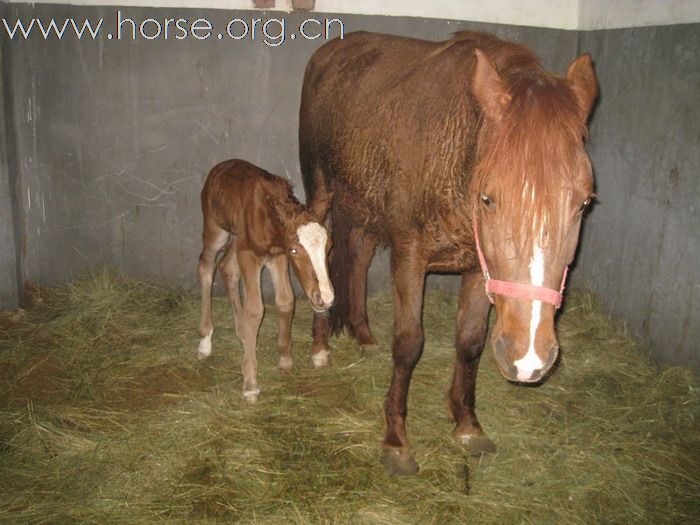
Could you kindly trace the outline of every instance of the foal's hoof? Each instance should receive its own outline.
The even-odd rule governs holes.
[[[411,451],[407,448],[394,448],[388,447],[383,449],[381,457],[381,461],[389,475],[412,475],[417,473],[419,469],[418,465],[415,460]]]
[[[496,452],[496,447],[492,440],[491,440],[483,434],[464,434],[454,436],[458,443],[464,446],[468,449],[470,455],[477,456]]]
[[[209,334],[201,339],[198,346],[197,355],[198,359],[202,360],[210,356],[212,351],[212,344],[211,339],[212,335],[211,331]]]
[[[311,354],[313,366],[316,368],[321,368],[329,366],[330,362],[329,358],[331,353],[327,350],[322,350]]]
[[[246,402],[253,404],[257,403],[260,390],[258,389],[254,389],[256,390],[251,390],[243,391],[243,396]]]
[[[287,371],[291,370],[293,365],[293,361],[291,357],[287,356],[282,356],[284,357],[280,357],[278,364],[278,368],[282,370]]]

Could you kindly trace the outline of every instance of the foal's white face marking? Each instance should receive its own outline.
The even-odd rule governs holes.
[[[310,222],[301,226],[297,229],[297,234],[299,242],[306,251],[318,280],[321,297],[325,304],[331,304],[334,300],[334,292],[328,276],[326,262],[326,247],[328,236],[325,228],[318,223],[314,222]]]

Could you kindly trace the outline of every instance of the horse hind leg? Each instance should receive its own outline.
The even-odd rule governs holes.
[[[364,352],[376,349],[378,345],[377,341],[370,329],[367,312],[367,282],[368,270],[375,253],[376,243],[371,237],[364,235],[362,230],[358,228],[352,228],[348,240],[348,251],[351,259],[349,277],[349,313],[348,317],[351,333],[355,338],[360,348]]]
[[[314,312],[312,322],[312,336],[311,359],[312,363],[315,368],[322,368],[330,365],[330,346],[328,340],[331,329],[330,315],[328,312],[322,313],[318,313]],[[337,242],[336,247],[332,252],[329,263],[329,272],[333,281],[333,285],[336,292],[336,305],[341,304],[340,309],[342,309],[343,297],[343,292],[344,288],[341,287],[341,298],[338,297],[338,282],[333,276],[337,267],[338,254],[335,252],[339,249],[342,250],[345,236],[345,234],[337,231],[333,228],[334,221],[332,213],[327,213],[324,224],[328,232],[332,232],[332,235]],[[314,195],[314,198],[327,200],[328,198],[323,181],[323,175],[320,170],[315,170],[316,183],[316,187],[320,194],[319,196]],[[331,311],[333,311],[339,307],[334,306]],[[319,190],[321,184],[323,184],[322,190]]]
[[[214,224],[205,224],[203,234],[203,249],[199,257],[198,272],[198,279],[200,283],[201,297],[201,316],[199,326],[200,341],[198,347],[197,353],[199,360],[208,357],[212,350],[212,336],[213,332],[211,295],[216,266],[216,256],[226,243],[230,234]]]
[[[275,303],[278,315],[278,342],[279,358],[278,367],[283,370],[291,370],[293,363],[291,349],[292,345],[291,334],[295,303],[295,299],[292,287],[290,282],[287,257],[283,254],[275,257],[270,261],[266,265],[271,275],[275,291]]]
[[[238,336],[240,338],[239,322],[242,308],[240,294],[240,269],[237,256],[236,240],[234,236],[219,263],[221,273],[227,292],[232,310],[235,329]]]

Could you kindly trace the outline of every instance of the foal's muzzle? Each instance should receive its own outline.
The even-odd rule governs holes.
[[[321,314],[327,312],[332,306],[334,302],[334,298],[330,301],[324,301],[324,300],[320,291],[315,291],[309,296],[309,300],[312,308],[314,312]]]

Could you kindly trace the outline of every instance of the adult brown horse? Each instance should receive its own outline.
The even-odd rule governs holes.
[[[409,382],[423,348],[422,307],[426,272],[459,272],[462,276],[456,331],[456,362],[448,403],[456,425],[453,436],[476,454],[495,448],[477,421],[474,407],[476,374],[487,331],[489,298],[496,304],[497,320],[491,336],[495,357],[503,376],[515,382],[538,382],[557,359],[558,346],[553,323],[567,266],[574,257],[582,214],[594,194],[591,168],[584,146],[587,119],[598,92],[590,55],[581,55],[570,64],[565,79],[549,74],[527,48],[481,33],[460,33],[444,43],[368,33],[355,33],[325,44],[312,57],[306,69],[300,111],[300,158],[308,200],[320,199],[329,191],[335,193],[330,216],[335,247],[329,267],[337,298],[330,322],[319,315],[314,322],[314,351],[328,350],[327,333],[347,326],[362,346],[376,344],[368,325],[366,310],[366,274],[377,244],[390,246],[394,304],[393,373],[385,405],[386,429],[382,459],[389,472],[403,474],[417,471],[405,429]]]

